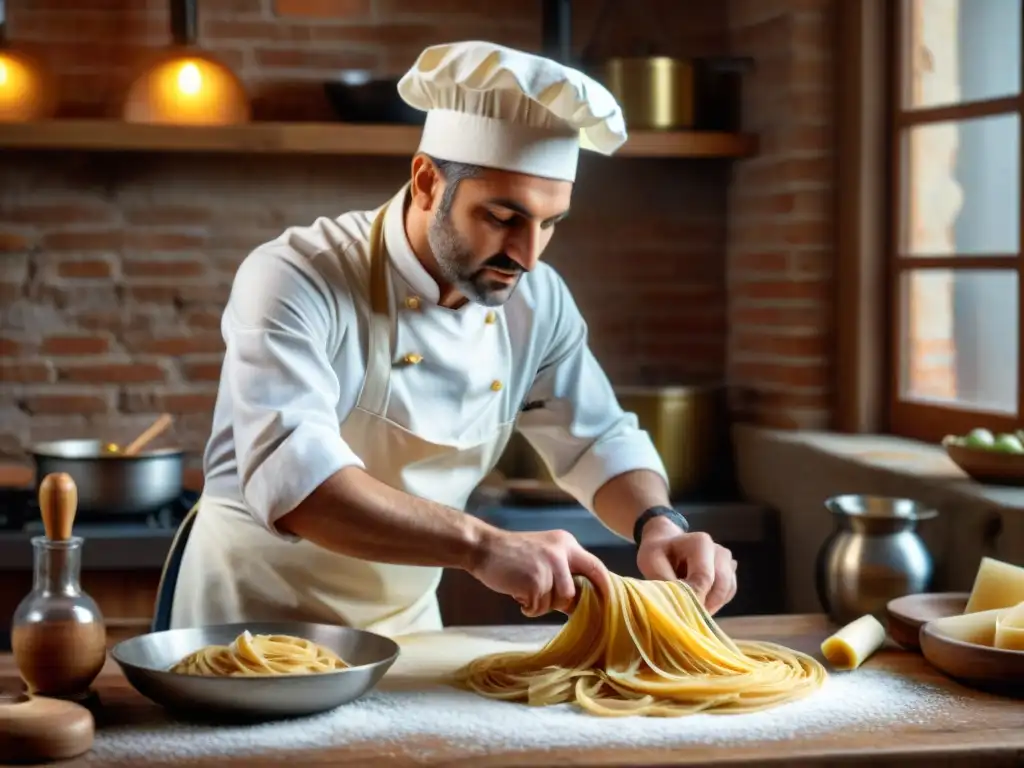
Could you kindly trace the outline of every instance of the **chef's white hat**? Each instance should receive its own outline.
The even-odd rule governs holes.
[[[438,158],[574,182],[580,146],[610,156],[627,138],[622,111],[610,91],[586,75],[552,60],[487,42],[469,41],[427,47],[397,85],[400,96],[410,105],[427,113],[419,151]]]

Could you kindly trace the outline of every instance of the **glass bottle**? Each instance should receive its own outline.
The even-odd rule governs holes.
[[[100,609],[93,599],[80,588],[81,553],[84,539],[70,535],[77,504],[77,489],[71,477],[63,472],[46,475],[40,486],[39,499],[46,535],[34,537],[31,542],[34,550],[33,590],[18,605],[12,621],[12,649],[16,664],[31,694],[81,700],[89,695],[90,687],[106,661],[106,629]]]

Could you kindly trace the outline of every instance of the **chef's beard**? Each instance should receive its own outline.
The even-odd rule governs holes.
[[[470,300],[486,306],[498,306],[504,304],[514,292],[522,273],[522,267],[504,253],[494,255],[481,264],[473,267],[476,257],[452,223],[450,216],[439,211],[428,229],[427,238],[442,278]],[[494,267],[518,273],[516,280],[511,285],[487,279],[483,267]]]

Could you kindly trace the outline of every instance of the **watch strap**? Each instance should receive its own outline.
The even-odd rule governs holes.
[[[649,508],[644,511],[636,520],[633,530],[633,536],[635,544],[639,546],[641,542],[643,529],[650,520],[657,517],[666,517],[680,527],[683,532],[689,532],[689,523],[684,516],[676,510],[668,506],[660,505]]]

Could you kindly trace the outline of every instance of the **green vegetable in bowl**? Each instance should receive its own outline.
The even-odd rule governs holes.
[[[989,430],[982,428],[976,428],[969,433],[965,438],[965,446],[975,448],[989,448],[993,447],[995,443],[995,439],[993,435]]]
[[[1001,434],[996,437],[992,449],[999,452],[1019,454],[1024,453],[1024,446],[1019,438],[1014,434]]]
[[[942,445],[947,446],[951,445],[1000,453],[1024,454],[1024,430],[1019,430],[1012,433],[1002,433],[995,435],[989,430],[982,428],[978,428],[973,430],[965,436],[949,435],[943,438]]]

